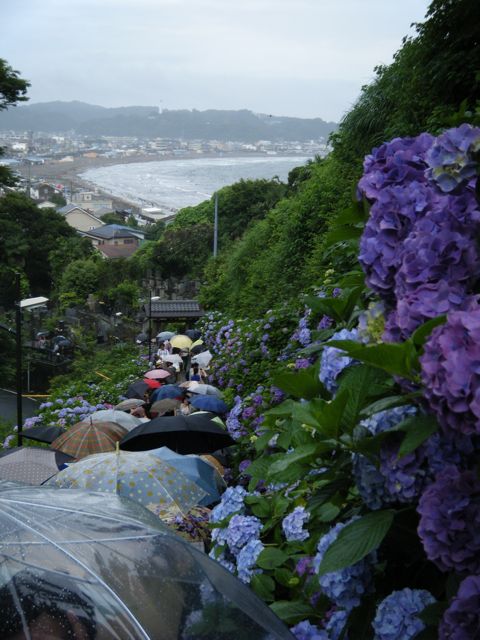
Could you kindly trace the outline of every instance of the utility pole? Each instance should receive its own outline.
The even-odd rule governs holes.
[[[218,195],[219,194],[215,193],[214,208],[214,233],[213,256],[217,258],[218,240]]]

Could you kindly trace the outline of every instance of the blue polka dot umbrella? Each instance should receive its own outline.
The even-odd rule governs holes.
[[[160,517],[173,512],[185,513],[205,497],[206,492],[179,470],[148,452],[128,452],[120,451],[95,454],[70,465],[47,483],[62,488],[69,488],[112,493],[135,500]]]

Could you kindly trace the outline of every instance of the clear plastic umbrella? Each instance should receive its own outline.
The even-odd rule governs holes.
[[[206,384],[199,384],[195,385],[190,385],[187,390],[192,393],[204,395],[212,395],[217,397],[222,398],[223,396],[222,392],[216,387],[212,385]]]
[[[208,638],[212,640],[294,640],[292,636],[273,612],[244,585],[221,566],[168,530],[159,520],[139,505],[116,496],[42,487],[30,488],[3,488],[0,492],[0,625],[2,640],[14,638],[65,638],[115,640],[189,640],[195,638]]]

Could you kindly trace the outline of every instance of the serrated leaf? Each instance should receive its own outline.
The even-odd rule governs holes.
[[[294,601],[278,601],[271,604],[270,607],[280,619],[289,624],[294,624],[311,616],[315,612],[311,606],[300,600]]]
[[[266,570],[270,570],[280,566],[290,557],[286,553],[277,548],[273,547],[267,547],[261,551],[257,559],[256,564],[261,568]]]
[[[391,510],[385,510],[370,513],[352,522],[344,527],[326,551],[321,562],[318,574],[319,576],[354,565],[379,546],[388,532],[393,522],[395,512]]]
[[[345,392],[347,396],[343,414],[343,423],[348,429],[350,433],[357,424],[361,410],[373,398],[389,392],[394,382],[380,370],[368,365],[359,365],[346,368],[339,380],[339,393]]]
[[[406,432],[406,435],[402,442],[397,456],[400,458],[415,450],[417,448],[434,433],[438,430],[438,424],[433,416],[413,416],[402,422],[399,426],[401,430]]]

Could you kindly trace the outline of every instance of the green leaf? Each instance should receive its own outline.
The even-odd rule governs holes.
[[[305,463],[310,461],[316,456],[317,450],[317,445],[313,443],[311,444],[305,445],[298,447],[291,453],[282,455],[283,456],[271,465],[268,475],[274,475],[285,471],[290,466],[298,462]]]
[[[328,395],[323,385],[318,378],[316,367],[310,367],[306,369],[302,369],[297,372],[283,372],[273,377],[273,385],[277,386],[283,391],[297,398],[311,399],[316,397]]]
[[[318,508],[315,515],[320,522],[330,522],[337,517],[341,510],[338,506],[330,502],[327,502]]]
[[[257,595],[263,600],[267,602],[272,601],[274,598],[275,583],[272,577],[268,575],[264,574],[257,574],[253,575],[250,583],[252,588]]]
[[[392,408],[409,404],[412,402],[412,398],[407,395],[396,395],[394,396],[389,396],[376,401],[363,408],[361,411],[361,416],[368,417],[385,410]]]
[[[416,359],[416,351],[412,342],[407,340],[403,343],[399,343],[364,345],[351,340],[343,341],[334,340],[327,343],[328,345],[340,349],[355,359],[383,370],[393,375],[398,375],[410,379],[415,379],[415,372],[413,368],[413,364]]]
[[[399,429],[406,432],[406,435],[402,442],[397,456],[400,458],[415,450],[417,448],[434,433],[438,430],[438,424],[433,416],[421,415],[419,416],[413,416],[405,420],[399,425]]]
[[[321,399],[315,399],[307,403],[300,403],[295,407],[293,416],[295,420],[313,427],[322,437],[331,438],[337,438],[343,414],[348,398],[348,393],[345,391],[339,391],[333,400],[328,402]]]
[[[358,422],[359,416],[362,408],[368,404],[371,399],[388,393],[393,385],[393,381],[380,370],[368,365],[359,365],[346,368],[339,380],[339,392],[345,392],[347,396],[343,414],[343,423],[351,432]]]
[[[289,570],[285,568],[276,568],[274,571],[274,577],[277,582],[282,585],[288,587],[295,586],[292,581],[300,582],[299,578],[295,575]]]
[[[435,602],[429,605],[428,605],[420,612],[416,615],[427,625],[432,626],[437,626],[448,604],[444,602]]]
[[[260,568],[268,570],[273,569],[282,565],[289,557],[288,555],[279,549],[274,547],[267,547],[260,553],[257,559],[256,563]]]
[[[297,600],[295,601],[278,601],[271,604],[270,607],[278,617],[288,624],[295,624],[305,619],[315,613],[312,607],[301,600]]]
[[[327,483],[315,492],[308,501],[307,505],[308,511],[317,513],[328,500],[337,493],[340,492],[346,491],[350,484],[348,478],[343,477],[333,478],[331,482]]]
[[[352,313],[363,290],[363,286],[358,286],[351,289],[344,289],[339,297],[330,297],[320,298],[312,296],[307,296],[305,301],[308,306],[317,313],[321,313],[330,316],[338,322],[348,322]]]
[[[264,415],[283,416],[288,415],[292,415],[294,406],[298,404],[297,402],[291,399],[287,399],[280,404],[264,412]]]
[[[350,523],[343,528],[334,542],[329,546],[324,555],[319,570],[319,576],[348,567],[355,564],[379,546],[388,532],[393,522],[395,512],[390,510],[372,512],[361,518]]]
[[[415,330],[411,337],[412,342],[418,347],[422,347],[430,335],[433,329],[438,326],[445,323],[447,316],[445,315],[440,315],[424,323]]]

